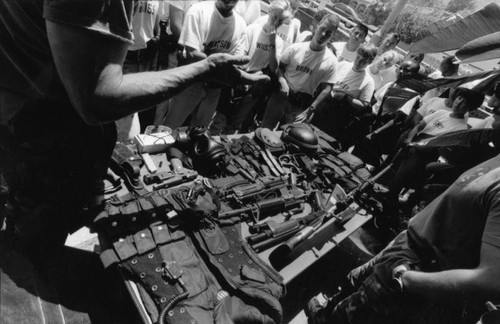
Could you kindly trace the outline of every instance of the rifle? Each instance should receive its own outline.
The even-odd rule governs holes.
[[[392,164],[387,165],[387,166],[374,176],[368,179],[362,183],[357,187],[350,192],[342,199],[337,201],[335,205],[336,207],[336,211],[339,212],[344,210],[365,191],[372,187],[376,180],[377,180],[381,177],[388,171],[392,168]],[[341,222],[342,225],[346,223],[350,218],[348,219],[342,219]]]
[[[287,240],[286,242],[277,248],[277,254],[286,255],[292,252],[292,250],[307,239],[332,217],[335,217],[342,226],[356,214],[356,210],[349,208],[347,208],[358,195],[366,190],[373,185],[373,183],[383,175],[390,169],[391,165],[389,165],[374,176],[361,184],[346,195],[345,199],[338,201],[326,210],[320,211],[321,216]]]
[[[221,196],[227,198],[232,198],[241,201],[257,200],[268,193],[273,192],[282,188],[288,186],[288,177],[286,176],[277,177],[267,176],[256,178],[254,183],[243,185],[236,186],[225,192],[219,192]]]
[[[254,250],[258,252],[284,241],[288,239],[322,216],[321,212],[315,212],[301,218],[293,219],[280,223],[278,223],[272,220],[262,224],[256,224],[253,228],[259,232],[246,238],[247,240]]]
[[[255,223],[260,219],[262,215],[274,215],[282,211],[291,209],[299,206],[305,199],[303,194],[298,196],[291,195],[287,197],[281,197],[271,198],[255,202],[244,208],[236,209],[224,212],[220,212],[218,215],[218,219],[221,220],[237,217],[244,219],[251,219]]]

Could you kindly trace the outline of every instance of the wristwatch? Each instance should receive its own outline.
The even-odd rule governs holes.
[[[402,275],[407,271],[408,271],[407,267],[404,265],[400,265],[396,267],[395,267],[392,272],[393,274],[393,280],[397,286],[400,290],[400,292],[403,292],[404,290],[404,285],[402,279]]]

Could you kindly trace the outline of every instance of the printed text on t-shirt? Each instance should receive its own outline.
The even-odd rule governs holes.
[[[275,45],[271,44],[266,44],[257,42],[257,43],[256,47],[261,50],[264,51],[268,52],[272,49],[275,48]]]
[[[303,72],[309,74],[313,73],[311,72],[313,71],[309,68],[305,66],[297,65],[296,70],[296,71]]]
[[[142,2],[138,2],[138,9],[136,9],[137,12],[142,13],[146,12],[147,14],[154,15],[156,11],[157,7],[158,6],[154,4],[149,2],[147,3]]]
[[[205,51],[208,50],[218,49],[222,49],[229,50],[231,44],[230,41],[224,40],[216,40],[208,43],[205,47]]]

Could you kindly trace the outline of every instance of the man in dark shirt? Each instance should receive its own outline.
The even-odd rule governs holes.
[[[356,291],[335,305],[331,302],[322,305],[316,296],[309,302],[309,311],[314,323],[424,323],[429,324],[462,323],[474,323],[482,311],[486,301],[491,300],[494,304],[500,301],[500,230],[500,154],[493,158],[467,171],[446,191],[410,220],[407,230],[401,233],[380,253],[367,263],[350,272],[348,278]],[[500,145],[500,115],[495,108],[492,144],[498,149]],[[490,102],[491,106],[499,104],[500,93],[498,85]]]
[[[68,0],[32,0],[28,1],[0,1],[0,63],[2,70],[0,77],[1,138],[2,172],[9,187],[9,210],[6,217],[8,226],[33,247],[40,247],[46,244],[63,242],[68,232],[81,224],[81,220],[77,215],[83,206],[99,203],[99,199],[92,201],[97,192],[96,187],[105,172],[116,138],[115,120],[149,108],[164,101],[190,84],[201,81],[223,81],[230,84],[268,80],[267,76],[252,76],[237,69],[232,65],[246,63],[248,59],[225,54],[217,54],[190,65],[166,71],[124,74],[122,68],[128,48],[133,42],[130,24],[133,4],[133,0],[104,1]]]

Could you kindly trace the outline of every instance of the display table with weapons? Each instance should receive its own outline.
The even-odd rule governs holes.
[[[287,125],[281,133],[259,128],[254,134],[212,137],[205,128],[178,129],[165,140],[165,134],[150,134],[161,142],[161,148],[139,147],[139,153],[133,145],[117,144],[111,166],[107,199],[101,208],[88,211],[92,216],[91,230],[98,234],[100,258],[106,268],[117,267],[123,276],[145,323],[202,323],[215,316],[228,317],[234,321],[281,322],[283,313],[279,302],[289,282],[369,220],[378,203],[368,194],[379,175],[372,176],[360,160],[346,152],[337,151],[335,140],[306,124]],[[158,146],[155,139],[152,146]]]

